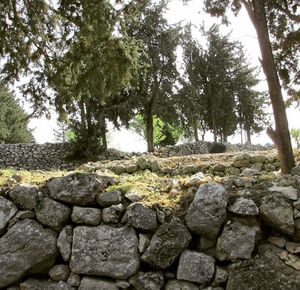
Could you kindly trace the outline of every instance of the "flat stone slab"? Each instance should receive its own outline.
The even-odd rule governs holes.
[[[97,227],[78,226],[74,229],[72,251],[70,263],[70,270],[78,274],[81,274],[103,276],[119,279],[126,279],[134,274],[138,271],[139,267],[138,240],[134,229],[130,227],[116,228],[105,225]]]

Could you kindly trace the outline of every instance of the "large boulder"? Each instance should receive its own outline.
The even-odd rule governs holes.
[[[18,210],[16,206],[10,201],[1,196],[0,197],[0,236],[3,229],[4,231],[10,219],[16,214]]]
[[[255,239],[258,228],[257,226],[251,227],[242,223],[235,221],[225,226],[221,235],[218,239],[217,244],[217,258],[222,261],[225,260],[234,260],[239,258],[246,259],[250,258],[255,246]]]
[[[89,173],[74,173],[67,176],[50,179],[46,184],[49,191],[49,195],[54,199],[67,203],[74,205],[84,206],[93,205],[95,204],[95,197],[97,193],[105,189],[108,183],[95,174]]]
[[[179,264],[177,272],[177,279],[181,280],[185,280],[201,284],[205,284],[211,281],[215,271],[215,261],[213,257],[195,251],[185,250],[180,257]]]
[[[283,195],[279,193],[274,192],[263,197],[261,205],[259,208],[260,212],[260,215],[265,223],[270,226],[280,231],[285,234],[292,235],[294,232],[294,226],[293,209],[291,205],[285,199]]]
[[[194,199],[189,208],[186,217],[186,222],[188,227],[191,231],[204,237],[208,239],[214,239],[217,237],[222,225],[226,218],[226,210],[227,202],[228,198],[226,190],[220,185],[216,183],[208,183],[202,185],[199,187]]]
[[[182,222],[178,219],[174,218],[171,221],[160,226],[151,239],[150,244],[141,258],[144,262],[150,265],[155,268],[161,269],[165,269],[169,267],[181,253],[185,249],[187,248],[191,240],[191,236],[189,232]]]
[[[111,277],[118,279],[126,279],[136,273],[139,267],[138,239],[135,233],[134,229],[126,226],[122,228],[115,228],[104,225],[103,226],[95,227],[79,226],[74,229],[72,251],[70,263],[70,270],[78,274],[95,275]]]
[[[28,272],[32,272],[36,273],[43,272],[50,269],[55,261],[55,260],[58,255],[58,250],[56,244],[56,238],[57,236],[55,232],[49,229],[45,229],[35,221],[30,219],[26,219],[19,222],[11,228],[8,231],[0,240],[0,288],[5,287],[18,281]]]
[[[36,206],[38,198],[38,190],[37,186],[33,185],[23,184],[21,184],[16,186],[9,192],[9,196],[18,208],[25,210],[32,210]]]
[[[229,268],[229,275],[226,290],[237,290],[235,289],[244,290],[254,289],[275,290],[296,290],[300,289],[300,272],[284,264],[284,262],[280,260],[280,254],[282,250],[272,245],[263,245],[259,247],[258,255],[254,258],[239,263],[233,264]]]

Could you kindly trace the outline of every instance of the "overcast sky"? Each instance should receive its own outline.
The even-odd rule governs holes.
[[[203,23],[208,29],[212,24],[221,22],[218,19],[212,18],[203,12],[201,8],[202,1],[198,0],[191,0],[187,5],[183,5],[181,0],[173,0],[169,5],[169,9],[166,16],[170,24],[182,21],[183,24],[191,22],[194,27],[193,32],[195,37],[202,41],[198,27]],[[260,65],[259,61],[260,53],[255,31],[247,15],[246,11],[242,10],[237,17],[231,16],[230,19],[231,24],[227,27],[222,26],[221,30],[223,33],[227,33],[231,32],[231,39],[240,41],[244,46],[249,60],[252,65],[259,67]],[[110,128],[109,131],[109,138],[111,141],[111,146],[117,149],[128,151],[146,151],[146,143],[142,138],[133,133],[126,130],[117,131]],[[29,127],[34,128],[34,134],[35,138],[38,143],[53,142],[53,129],[56,123],[55,114],[51,120],[47,120],[44,118],[37,120],[32,120]],[[289,128],[299,128],[299,110],[292,109],[288,109]],[[253,142],[262,144],[271,142],[267,135],[263,132],[258,136],[253,136]],[[260,78],[263,80],[260,85],[260,89],[266,90],[266,83],[264,80],[264,76],[261,72]],[[235,143],[240,142],[240,137],[239,134],[228,140]]]

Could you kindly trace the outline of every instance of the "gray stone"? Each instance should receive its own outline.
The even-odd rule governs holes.
[[[294,166],[296,167],[292,168],[291,174],[294,175],[300,175],[300,166]]]
[[[126,213],[128,222],[128,224],[138,229],[145,230],[153,230],[157,228],[158,224],[157,225],[156,211],[153,210],[147,207],[140,203],[132,203],[127,209]]]
[[[135,172],[139,170],[138,166],[136,165],[130,165],[126,167],[126,172],[130,174]]]
[[[196,283],[203,284],[210,282],[214,274],[215,268],[215,261],[213,257],[194,251],[186,250],[181,254],[177,271],[177,279],[181,280],[185,280]]]
[[[40,223],[57,231],[59,231],[68,223],[71,212],[70,208],[50,198],[46,197],[40,197],[39,200],[38,204],[35,208],[36,218]]]
[[[49,276],[52,280],[57,281],[67,281],[68,277],[69,277],[70,271],[68,266],[63,264],[57,264],[59,265],[55,265],[53,268],[52,267],[48,273]]]
[[[165,286],[165,290],[199,290],[199,287],[193,283],[186,281],[184,281],[172,279],[167,282]]]
[[[116,190],[113,190],[113,191],[98,193],[96,196],[96,200],[99,205],[103,207],[107,207],[115,204],[119,204],[122,200],[122,196],[120,191]]]
[[[148,163],[145,157],[139,157],[137,161],[138,167],[142,170],[144,170],[148,168]]]
[[[228,278],[228,274],[226,270],[217,266],[215,272],[214,278],[213,281],[212,286],[219,286],[219,285],[224,283],[226,282]]]
[[[104,208],[102,211],[102,221],[105,223],[118,223],[121,217],[124,210],[124,208],[123,204],[116,204],[118,205],[113,205],[107,208]]]
[[[252,168],[246,168],[241,172],[241,176],[248,177],[256,176],[257,175],[261,175],[261,173],[258,169]]]
[[[160,226],[151,239],[150,244],[141,258],[144,262],[154,267],[154,268],[165,269],[169,267],[181,253],[185,249],[187,248],[191,239],[191,235],[187,229],[179,219],[174,218],[171,221]]]
[[[162,224],[165,222],[166,217],[165,213],[161,210],[160,211],[157,207],[156,210],[157,221]]]
[[[140,253],[144,253],[146,249],[149,245],[150,244],[150,240],[147,235],[143,234],[139,234],[139,246],[138,244],[139,251]]]
[[[279,255],[282,250],[275,246],[269,245],[264,251],[260,251],[261,246],[259,249],[259,255],[255,256],[255,258],[231,265],[229,268],[229,275],[226,290],[247,290],[251,289],[278,290],[298,290],[300,283],[300,272],[284,264],[284,262],[280,260]]]
[[[27,279],[23,282],[20,285],[20,290],[57,290],[58,283],[56,282],[44,280],[30,278],[28,279]],[[68,288],[64,288],[67,290],[68,290]]]
[[[181,173],[184,174],[189,174],[197,172],[198,168],[196,166],[192,165],[188,165],[186,166],[181,169]]]
[[[9,220],[16,214],[18,210],[16,206],[10,201],[1,196],[0,197],[0,234],[1,236],[1,232],[5,229],[8,224]]]
[[[300,210],[300,199],[299,199],[293,203],[293,205],[296,209]]]
[[[289,234],[290,235],[294,233],[294,228],[293,209],[291,205],[286,201],[282,194],[275,192],[267,195],[262,198],[262,202],[259,208],[260,211],[260,215],[265,223],[274,228],[280,231],[285,234]]]
[[[200,172],[199,172],[195,174],[190,177],[186,183],[186,186],[198,186],[205,181],[205,177],[204,173]]]
[[[71,225],[68,225],[64,227],[60,233],[57,240],[57,245],[60,251],[61,255],[66,262],[69,261],[71,253],[72,242],[73,238],[73,229]]]
[[[101,219],[101,210],[97,208],[91,208],[74,206],[72,212],[71,216],[71,220],[75,223],[80,224],[85,224],[97,226],[100,223]]]
[[[206,250],[212,247],[216,244],[216,239],[211,240],[209,239],[203,238],[205,237],[200,237],[199,240],[198,244],[198,248],[201,250]]]
[[[107,187],[107,183],[99,178],[96,174],[88,173],[74,173],[67,176],[50,179],[46,184],[49,191],[50,197],[57,200],[74,205],[83,206],[95,205],[95,197],[98,192],[102,191]]]
[[[224,188],[220,185],[216,183],[208,183],[202,185],[199,187],[194,199],[189,208],[185,219],[188,227],[191,231],[204,237],[208,239],[215,239],[217,236],[226,218],[227,194]]]
[[[288,242],[286,244],[286,248],[289,253],[298,254],[300,253],[300,243]]]
[[[122,165],[116,165],[114,170],[115,174],[120,175],[124,173],[125,173],[126,169],[126,167]]]
[[[61,281],[59,281],[56,286],[55,290],[74,290],[76,289],[70,286],[70,285],[65,282]],[[47,288],[46,290],[48,290]]]
[[[72,252],[70,263],[70,270],[78,274],[95,275],[104,276],[121,279],[126,279],[130,276],[136,273],[139,267],[138,239],[133,228],[130,228],[126,226],[122,228],[115,228],[105,225],[97,227],[78,226],[74,230]]]
[[[217,244],[217,258],[222,261],[225,260],[234,260],[239,258],[246,259],[250,258],[255,246],[255,240],[257,231],[257,227],[251,227],[236,221],[229,224],[226,224],[221,235],[218,239]]]
[[[286,239],[279,237],[272,236],[268,238],[268,242],[274,245],[275,245],[280,248],[284,248],[286,244]]]
[[[78,290],[118,290],[118,288],[115,284],[115,283],[106,279],[101,278],[83,277],[83,278],[81,281],[80,288],[79,286]]]
[[[42,273],[47,270],[48,271],[52,266],[58,254],[58,250],[56,246],[56,233],[49,229],[45,229],[35,221],[30,219],[26,219],[21,221],[8,230],[8,231],[0,240],[0,288],[10,285],[18,281],[28,272]]]
[[[130,284],[134,286],[136,288],[134,289],[143,290],[161,290],[164,284],[164,277],[162,273],[160,272],[138,272],[137,274],[130,278]]]
[[[241,197],[235,201],[235,203],[228,208],[229,211],[239,215],[250,216],[259,214],[259,211],[256,205],[252,200]]]
[[[142,200],[143,197],[141,193],[131,190],[130,190],[125,193],[125,197],[132,202],[137,202],[141,200]]]
[[[285,264],[292,267],[293,268],[298,271],[300,271],[300,260],[299,256],[289,253],[286,251],[282,251],[279,256],[282,261],[284,261]]]
[[[18,208],[25,210],[32,210],[36,206],[38,194],[38,189],[36,186],[32,185],[24,184],[20,184],[15,187],[9,192],[9,196]]]
[[[160,166],[157,160],[153,160],[155,161],[152,161],[150,166],[152,171],[155,172],[161,171],[160,170]]]
[[[239,175],[240,173],[240,169],[237,168],[233,166],[229,166],[231,167],[227,167],[225,170],[225,174],[228,175]]]
[[[122,289],[126,289],[130,287],[130,283],[125,280],[116,280],[116,285],[117,287]]]
[[[75,287],[79,287],[80,285],[81,279],[79,275],[73,272],[70,272],[69,276],[67,280],[67,282],[70,286]]]
[[[269,191],[274,192],[278,192],[282,193],[285,197],[291,200],[296,201],[298,198],[297,191],[298,190],[292,187],[293,186],[282,187],[275,185],[273,185],[270,189],[269,187]]]

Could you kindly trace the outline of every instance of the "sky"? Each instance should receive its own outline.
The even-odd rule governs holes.
[[[203,42],[198,27],[203,23],[207,29],[213,24],[221,22],[217,18],[212,18],[203,12],[201,8],[201,0],[190,0],[187,5],[183,5],[182,0],[173,0],[169,5],[169,9],[165,15],[170,24],[180,22],[183,24],[191,22],[193,25],[193,36]],[[260,57],[260,52],[255,31],[251,22],[245,10],[242,10],[237,17],[230,16],[231,25],[228,27],[221,26],[221,30],[224,34],[231,33],[231,40],[240,41],[245,48],[246,54],[251,65],[260,67],[259,59]],[[134,133],[124,129],[116,130],[109,124],[108,129],[109,141],[110,147],[125,151],[144,152],[147,148],[146,143],[141,137]],[[30,128],[34,129],[33,133],[35,138],[38,143],[54,142],[53,130],[56,126],[56,116],[54,112],[51,119],[42,118],[32,120],[29,124]],[[299,118],[300,108],[288,108],[287,113],[290,128],[300,128],[300,123]],[[254,144],[258,143],[263,144],[272,142],[264,131],[260,135],[251,137]],[[267,89],[265,78],[262,72],[260,75],[262,81],[259,88],[263,90]],[[239,133],[228,140],[233,143],[240,143],[241,138]],[[206,141],[213,141],[210,136]]]

